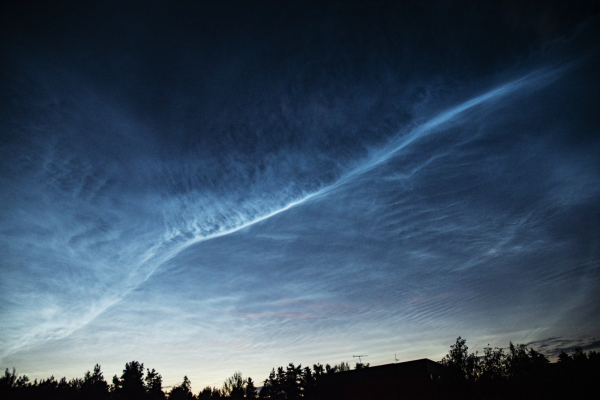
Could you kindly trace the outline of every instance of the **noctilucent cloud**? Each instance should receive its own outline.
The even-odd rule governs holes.
[[[353,354],[368,354],[364,361],[374,365],[420,358],[441,359],[459,335],[476,351],[487,345],[505,347],[509,341],[528,344],[551,356],[577,345],[587,349],[600,347],[600,25],[596,3],[471,5],[436,2],[409,4],[333,2],[203,2],[184,4],[47,4],[28,1],[2,9],[0,78],[0,366],[34,378],[81,376],[98,362],[107,378],[120,373],[127,361],[137,360],[161,373],[167,386],[189,377],[195,390],[222,382],[236,370],[260,383],[278,365],[353,362]]]

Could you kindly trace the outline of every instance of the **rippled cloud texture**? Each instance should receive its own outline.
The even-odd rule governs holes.
[[[120,4],[50,6],[27,2],[2,12],[0,206],[0,367],[12,367],[33,377],[78,376],[99,362],[109,377],[134,358],[159,371],[170,385],[187,373],[196,389],[219,383],[237,369],[261,382],[272,368],[292,362],[303,364],[353,362],[352,354],[370,354],[365,361],[378,364],[424,357],[440,359],[459,334],[477,348],[489,344],[506,347],[508,340],[539,344],[548,354],[573,344],[591,347],[600,331],[600,146],[599,117],[600,93],[597,7],[590,4],[471,6],[435,2],[419,5],[283,2],[218,2],[184,6],[156,2],[141,8]]]

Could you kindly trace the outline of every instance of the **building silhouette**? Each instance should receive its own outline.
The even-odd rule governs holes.
[[[376,366],[360,369],[322,375],[319,380],[319,398],[325,400],[364,400],[368,399],[377,400],[428,400],[438,398],[438,391],[442,373],[442,366],[438,363],[425,358],[412,361]]]

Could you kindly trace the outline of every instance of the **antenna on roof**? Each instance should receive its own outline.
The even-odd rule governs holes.
[[[395,357],[394,358],[396,363],[398,363],[399,360],[397,359],[396,354],[395,352]]]
[[[353,357],[358,357],[359,359],[359,363],[362,364],[361,357],[368,357],[368,355],[353,355]]]

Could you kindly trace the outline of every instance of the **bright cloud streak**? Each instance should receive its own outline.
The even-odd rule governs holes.
[[[186,249],[195,244],[232,234],[253,225],[261,222],[317,197],[322,196],[337,188],[356,176],[367,172],[389,159],[399,151],[425,135],[429,134],[442,125],[451,121],[465,111],[489,101],[499,100],[519,90],[540,88],[554,81],[564,69],[536,71],[512,82],[508,83],[467,101],[434,117],[411,131],[397,144],[388,147],[383,154],[379,153],[369,161],[363,163],[357,168],[345,174],[336,182],[321,189],[289,203],[283,207],[264,215],[254,218],[240,216],[241,222],[233,221],[220,227],[218,231],[209,235],[197,237],[169,248],[169,242],[163,243],[148,251],[137,268],[144,271],[149,271],[142,281],[133,281],[128,283],[129,289],[117,297],[104,303],[73,327],[65,329],[63,333],[52,338],[60,338],[65,337],[89,323],[107,309],[125,298],[129,293],[151,277],[157,269]],[[16,351],[21,347],[13,347],[11,351]],[[35,346],[36,342],[27,344]],[[38,333],[36,336],[43,336]]]

